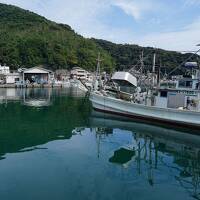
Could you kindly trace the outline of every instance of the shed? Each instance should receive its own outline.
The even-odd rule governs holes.
[[[28,81],[31,83],[45,84],[46,82],[46,84],[50,82],[52,75],[53,77],[53,72],[50,70],[44,68],[38,67],[32,67],[34,68],[24,69],[22,71],[22,76],[23,82]]]

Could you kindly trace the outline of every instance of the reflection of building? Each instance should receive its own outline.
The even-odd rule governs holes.
[[[48,88],[29,88],[25,89],[7,88],[1,88],[0,93],[0,103],[6,103],[9,101],[19,101],[21,100],[23,104],[27,106],[38,107],[42,107],[51,105],[51,101],[52,89]]]
[[[0,103],[6,103],[6,102],[11,100],[12,101],[16,101],[20,100],[21,94],[21,90],[20,90],[13,88],[6,88],[8,89],[4,88],[1,88],[0,93]]]
[[[50,106],[51,104],[51,99],[52,89],[46,88],[40,89],[42,88],[34,88],[36,89],[30,88],[32,89],[27,89],[23,90],[23,104],[27,106],[37,107],[41,107]]]

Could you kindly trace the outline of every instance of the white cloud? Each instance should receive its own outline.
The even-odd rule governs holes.
[[[140,45],[157,47],[166,49],[170,50],[181,51],[189,51],[195,49],[197,49],[196,45],[200,43],[200,19],[198,19],[189,25],[184,27],[183,29],[179,31],[175,31],[162,33],[152,33],[143,37],[141,37],[139,43]]]
[[[95,35],[95,30],[99,30],[104,26],[98,18],[101,14],[105,13],[108,8],[109,10],[110,3],[106,4],[107,0],[73,0],[75,1],[67,0],[58,0],[60,1],[54,0],[1,0],[0,2],[5,3],[16,5],[25,9],[28,9],[39,14],[44,16],[49,19],[56,22],[68,24],[79,33],[85,35],[83,36],[88,36]]]
[[[200,5],[200,1],[198,0],[184,0],[184,5],[187,6]]]
[[[114,5],[120,8],[128,15],[132,16],[135,20],[139,20],[145,12],[152,11],[157,9],[157,2],[151,0],[147,1],[143,0],[115,0],[114,2],[113,0],[113,5]]]
[[[120,8],[128,15],[133,16],[137,21],[141,16],[141,8],[138,6],[133,2],[128,1],[124,1],[120,0],[121,1],[117,1],[117,2],[113,4],[116,6]]]

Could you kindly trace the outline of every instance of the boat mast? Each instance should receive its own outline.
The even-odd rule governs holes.
[[[152,80],[152,85],[155,86],[155,75],[156,61],[156,53],[154,53],[153,60],[152,74],[153,75]]]
[[[160,78],[161,72],[161,68],[162,64],[160,59],[160,65],[158,67],[157,82],[157,87],[160,87]]]
[[[100,57],[101,56],[100,53],[99,51],[97,61],[97,65],[95,77],[93,85],[94,90],[98,90],[101,86],[102,88],[101,77],[101,63],[102,61]]]

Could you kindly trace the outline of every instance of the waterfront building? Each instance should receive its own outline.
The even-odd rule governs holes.
[[[32,83],[43,84],[47,84],[51,83],[51,82],[54,78],[54,73],[50,70],[40,67],[32,67],[34,68],[24,69],[19,69],[19,70],[21,73],[21,75],[23,83],[29,82]]]
[[[70,71],[69,71],[66,69],[59,69],[55,71],[55,78],[60,81],[66,81],[70,79]]]
[[[86,70],[83,69],[79,67],[74,67],[71,71],[70,75],[71,73],[71,78],[76,79],[83,80],[81,81],[86,81],[91,79],[91,73]]]
[[[20,73],[14,72],[16,73],[9,73],[5,75],[4,76],[6,85],[7,84],[14,84],[19,81],[20,81],[21,75],[20,77]]]
[[[19,81],[19,73],[11,73],[10,71],[10,67],[8,66],[1,66],[0,64],[0,83],[3,84],[13,84],[17,81]]]
[[[10,72],[10,67],[6,66],[1,66],[0,64],[0,74],[4,74],[3,75],[11,73]]]
[[[16,72],[12,72],[11,74],[10,67],[6,66],[1,66],[0,64],[0,83],[3,84],[14,84],[18,81],[20,80],[20,73]]]

